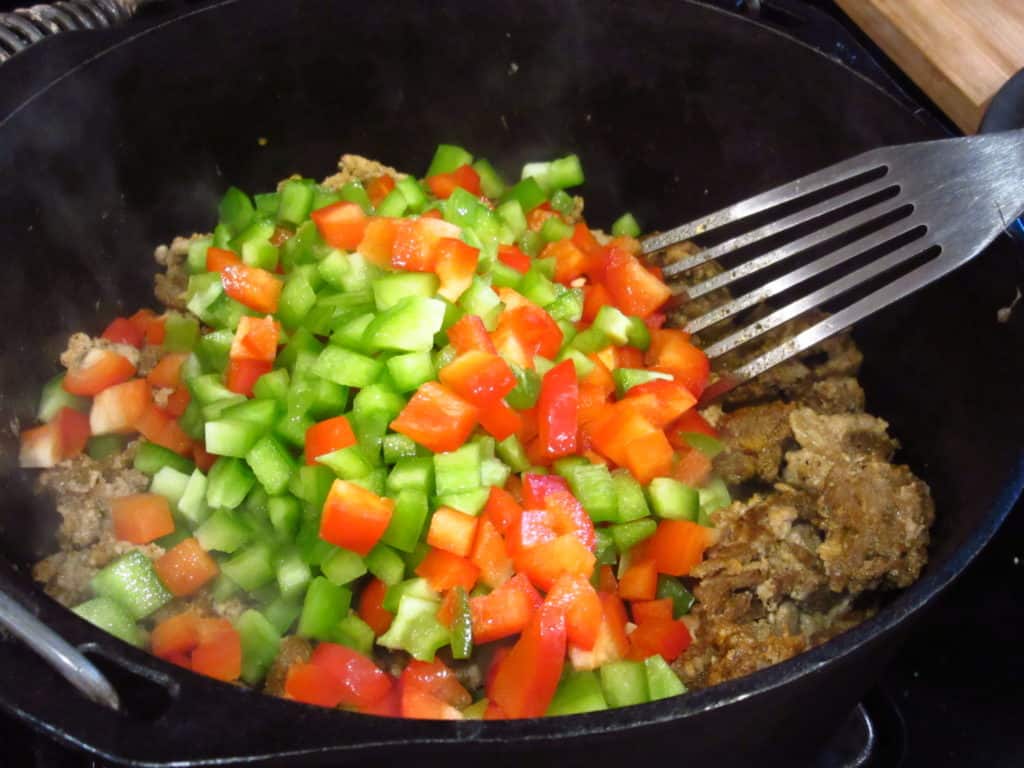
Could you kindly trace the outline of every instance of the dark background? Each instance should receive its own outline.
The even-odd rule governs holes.
[[[1020,654],[1021,630],[1024,625],[1024,600],[1019,596],[1024,582],[1024,505],[1019,505],[992,543],[952,588],[933,606],[865,703],[878,729],[879,745],[873,765],[948,767],[1024,765],[1024,735],[1021,731],[1021,717],[1024,713],[1024,654]],[[0,736],[3,752],[0,764],[14,768],[42,766],[93,766],[92,760],[71,754],[31,734],[14,721],[0,717]],[[934,105],[898,72],[888,59],[850,24],[830,0],[806,0],[808,4],[829,13],[852,32],[882,68],[915,100],[935,112]],[[27,4],[0,0],[0,11]]]

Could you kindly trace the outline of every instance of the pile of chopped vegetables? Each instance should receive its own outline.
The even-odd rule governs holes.
[[[154,560],[134,549],[101,570],[91,583],[95,596],[75,609],[80,616],[168,661],[215,678],[261,685],[287,634],[317,642],[311,657],[288,668],[284,694],[302,702],[384,715],[423,718],[517,718],[586,712],[650,701],[686,692],[670,665],[691,643],[685,618],[694,600],[684,580],[715,536],[707,515],[730,502],[728,490],[711,472],[711,457],[721,446],[694,407],[709,377],[708,360],[683,331],[663,327],[670,292],[657,269],[639,259],[638,226],[627,213],[605,237],[579,220],[567,189],[584,181],[576,155],[525,166],[521,181],[508,187],[491,165],[456,146],[441,145],[423,179],[385,175],[332,190],[298,177],[253,198],[232,187],[222,199],[213,236],[193,238],[188,251],[187,313],[143,311],[111,322],[97,345],[44,389],[39,426],[22,432],[22,466],[47,468],[85,452],[94,458],[110,456],[140,434],[133,466],[152,477],[149,492],[118,499],[110,509],[116,538],[138,545],[156,542],[164,553]],[[188,600],[202,591],[217,601],[240,596],[250,607],[235,621],[205,614]],[[452,669],[489,646],[482,690],[468,691]],[[140,377],[128,348],[159,348],[160,362]],[[382,650],[405,653],[399,668],[382,662]]]

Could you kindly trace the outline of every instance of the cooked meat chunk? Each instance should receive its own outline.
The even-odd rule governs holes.
[[[832,590],[859,591],[881,587],[906,587],[915,581],[926,562],[930,526],[934,518],[934,507],[927,486],[904,466],[895,466],[881,461],[870,460],[863,462],[839,462],[830,472],[818,502],[818,509],[827,535],[819,550]]]
[[[727,483],[738,484],[757,479],[770,483],[778,479],[785,443],[793,437],[788,417],[793,406],[781,403],[768,404],[746,407],[723,415],[716,424],[726,448],[715,458],[714,467]]]
[[[71,368],[80,365],[86,356],[93,350],[111,350],[121,355],[137,366],[139,361],[139,350],[129,345],[116,343],[100,338],[93,338],[84,333],[74,333],[69,337],[66,349],[60,356],[60,363],[66,368]]]
[[[397,179],[406,175],[393,168],[373,160],[358,155],[344,154],[338,161],[338,173],[324,179],[320,184],[324,187],[332,190],[339,189],[350,181],[354,180],[364,182],[376,177],[384,175]]]
[[[849,377],[831,377],[818,381],[812,382],[810,386],[799,398],[801,404],[819,413],[826,414],[859,413],[865,409],[865,395],[862,388],[855,378]]]
[[[808,408],[797,408],[789,414],[789,423],[800,449],[786,453],[786,464],[783,476],[786,482],[804,489],[821,490],[834,464],[854,458],[867,457],[889,461],[897,445],[888,435],[886,421],[864,413],[829,415],[821,415]]]
[[[188,282],[188,273],[186,262],[189,246],[194,239],[203,236],[195,233],[191,238],[176,237],[169,246],[161,245],[154,252],[154,257],[158,264],[165,267],[165,273],[157,273],[155,280],[155,295],[158,301],[168,308],[184,310],[186,306],[185,295]]]
[[[312,645],[305,639],[292,634],[282,639],[278,655],[268,671],[264,688],[265,692],[277,696],[283,696],[288,669],[294,664],[308,662],[312,654]]]

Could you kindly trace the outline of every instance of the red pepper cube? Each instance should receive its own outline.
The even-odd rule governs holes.
[[[94,396],[108,387],[127,381],[135,375],[136,367],[132,362],[117,352],[108,349],[94,348],[86,353],[82,360],[71,366],[66,373],[62,386],[69,393],[82,396]]]
[[[357,444],[357,439],[346,416],[340,415],[317,423],[307,429],[305,437],[305,455],[307,464],[314,465],[318,457]]]
[[[313,653],[310,662],[331,676],[340,684],[342,692],[339,704],[349,706],[370,706],[380,701],[390,692],[393,680],[368,657],[348,647],[328,642],[320,642]]]
[[[689,334],[681,330],[661,328],[651,331],[651,343],[645,354],[645,362],[650,368],[672,374],[675,380],[690,390],[694,397],[699,398],[706,386],[710,371],[710,364],[707,355],[690,341]]]
[[[333,247],[351,251],[358,247],[363,237],[367,224],[367,217],[359,205],[349,202],[338,202],[313,211],[310,215],[324,241]]]
[[[439,295],[455,303],[469,287],[476,272],[479,250],[453,237],[442,237],[434,245],[435,270],[440,280]]]
[[[242,263],[226,265],[221,271],[221,281],[226,294],[245,306],[258,312],[272,314],[277,311],[279,298],[283,287],[283,282],[273,274],[265,270]]]
[[[259,378],[272,370],[274,363],[259,360],[245,359],[229,359],[226,381],[226,385],[229,390],[252,398],[254,385]]]
[[[544,604],[536,613],[517,642],[501,661],[488,692],[490,700],[497,706],[505,717],[512,718],[540,717],[545,713],[557,688],[562,671],[567,644],[565,615],[555,606]]]
[[[712,542],[713,530],[692,522],[683,520],[662,520],[654,534],[644,543],[646,555],[654,562],[657,572],[674,576],[685,576],[702,560],[704,551]]]
[[[449,507],[441,506],[433,513],[427,535],[427,543],[431,546],[461,557],[467,557],[471,553],[478,522],[477,518]]]
[[[422,385],[391,424],[391,429],[403,434],[436,453],[455,450],[464,444],[476,425],[478,412],[477,408],[441,384],[431,381]]]
[[[416,574],[426,579],[433,590],[442,592],[461,585],[467,592],[474,587],[479,576],[479,569],[467,559],[436,548],[431,548],[415,570]]]
[[[394,507],[394,500],[380,496],[361,486],[341,480],[335,480],[324,505],[320,527],[320,537],[328,542],[365,556],[378,542],[390,523]]]
[[[497,352],[480,316],[468,314],[462,317],[451,326],[447,332],[449,342],[455,349],[459,356],[471,350],[493,353]]]
[[[219,569],[214,559],[201,547],[195,538],[187,538],[168,550],[154,562],[154,568],[161,581],[174,596],[179,597],[192,595],[218,575]]]
[[[635,256],[624,249],[612,246],[609,251],[605,267],[604,283],[611,295],[615,305],[626,314],[646,317],[659,309],[671,297],[672,292],[664,282],[645,268]]]
[[[549,590],[562,574],[576,575],[589,578],[592,574],[596,559],[593,553],[573,534],[564,534],[550,540],[530,547],[523,547],[514,554],[514,560],[518,570],[526,575],[534,585],[543,590]]]
[[[544,375],[537,404],[538,439],[544,455],[551,459],[567,456],[576,453],[577,446],[578,416],[577,411],[579,391],[574,362],[566,360],[552,368]]]
[[[279,336],[279,327],[272,317],[257,318],[243,315],[240,320],[231,346],[229,356],[231,360],[253,360],[271,364],[276,356]]]
[[[527,625],[535,612],[542,603],[542,597],[521,573],[488,594],[471,598],[469,602],[472,619],[472,630],[474,643],[482,644],[520,633]]]
[[[490,408],[512,391],[516,384],[516,378],[508,363],[496,354],[475,350],[470,350],[460,355],[438,372],[440,381],[461,397],[482,409]]]
[[[174,532],[175,526],[167,498],[151,492],[115,498],[111,503],[111,511],[115,538],[137,544],[145,544]]]

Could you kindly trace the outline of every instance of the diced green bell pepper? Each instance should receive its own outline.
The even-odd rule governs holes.
[[[92,579],[90,584],[94,592],[100,597],[109,598],[121,606],[135,620],[145,618],[170,601],[172,596],[159,580],[150,559],[136,549],[120,557],[100,570]]]

